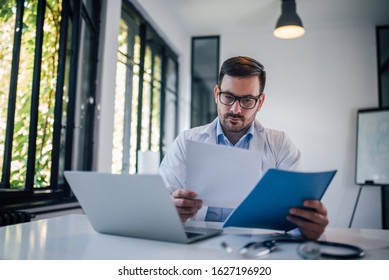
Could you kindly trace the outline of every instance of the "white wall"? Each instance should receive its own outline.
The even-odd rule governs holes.
[[[99,62],[96,85],[97,90],[96,97],[96,115],[94,136],[95,140],[93,170],[104,172],[111,172],[112,151],[113,143],[114,106],[114,95],[116,84],[116,67],[118,43],[118,37],[120,28],[121,8],[121,0],[110,0],[108,5],[108,0],[103,1],[99,51]]]
[[[313,171],[331,169],[337,169],[338,173],[323,199],[329,211],[331,226],[348,226],[358,190],[354,183],[356,112],[358,108],[373,107],[378,106],[375,25],[389,23],[388,15],[389,1],[372,0],[358,2],[357,14],[338,15],[336,5],[328,9],[333,12],[318,18],[309,15],[316,9],[309,1],[302,1],[304,5],[299,4],[298,10],[308,32],[303,38],[287,41],[274,38],[271,33],[276,18],[258,27],[241,30],[224,30],[220,33],[221,39],[221,62],[233,55],[247,55],[256,58],[264,64],[268,74],[265,105],[257,116],[264,126],[285,130],[300,148],[302,152],[306,169]],[[190,88],[190,37],[175,20],[170,7],[165,6],[163,1],[148,0],[134,1],[162,35],[172,46],[180,57],[180,130],[189,128]],[[380,195],[378,188],[364,188],[352,227],[381,228]],[[380,2],[380,7],[372,8],[375,2]]]
[[[323,199],[329,211],[330,222],[331,226],[348,226],[359,187],[354,184],[356,128],[356,112],[358,108],[374,107],[378,106],[378,96],[375,35],[375,24],[383,20],[374,13],[367,15],[361,21],[359,17],[326,21],[325,14],[322,21],[301,14],[309,15],[310,11],[300,5],[300,14],[308,31],[304,37],[294,40],[280,40],[273,37],[270,31],[273,26],[264,26],[238,32],[226,32],[222,33],[221,52],[222,56],[221,61],[233,55],[247,55],[252,56],[263,62],[267,70],[268,79],[265,104],[257,117],[265,126],[285,130],[300,148],[303,155],[304,165],[307,170],[316,171],[331,169],[337,169],[338,173]],[[364,188],[361,197],[352,227],[381,228],[381,201],[379,188]],[[374,5],[371,0],[367,5]],[[366,11],[372,11],[366,7]],[[387,7],[389,12],[389,1]]]
[[[242,49],[236,42],[245,42],[242,53],[255,57],[262,61],[267,69],[268,79],[265,104],[258,117],[265,126],[285,130],[300,148],[303,155],[305,169],[316,171],[336,168],[338,172],[323,200],[329,210],[331,224],[335,226],[346,226],[349,222],[358,188],[354,184],[354,177],[356,112],[358,108],[378,105],[374,26],[352,29],[340,26],[328,26],[309,31],[302,39],[290,41],[283,41],[273,38],[271,34],[262,33],[260,43],[257,37],[250,36],[251,32],[244,34],[224,34],[222,42],[223,58],[236,54],[236,49]],[[366,218],[361,222],[359,214],[355,218],[355,225],[371,228],[379,228],[381,224],[379,190],[375,189],[365,189],[362,194],[370,193],[371,198],[378,203],[360,204],[359,209],[366,208]]]

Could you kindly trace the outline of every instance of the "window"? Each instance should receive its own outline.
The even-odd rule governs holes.
[[[17,0],[0,2],[0,26],[2,31],[0,37],[0,200],[5,199],[9,202],[17,198],[24,198],[25,202],[45,198],[66,198],[70,194],[63,178],[63,171],[67,169],[89,169],[91,160],[91,129],[93,117],[93,102],[97,54],[98,25],[99,1],[93,1],[65,0]],[[81,151],[75,148],[81,147]]]
[[[138,152],[153,151],[160,160],[166,151],[167,146],[174,140],[177,132],[176,123],[177,123],[178,69],[177,57],[138,12],[128,3],[123,3],[122,17],[120,25],[115,99],[115,106],[112,169],[112,173],[128,173],[135,174],[138,170]]]
[[[191,93],[191,127],[194,127],[204,125],[214,120],[217,115],[214,97],[213,90],[218,81],[219,61],[219,36],[207,36],[203,37],[192,37],[192,46]]]

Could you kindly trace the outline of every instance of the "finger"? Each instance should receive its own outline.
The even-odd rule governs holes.
[[[326,215],[318,212],[315,210],[310,210],[298,208],[291,208],[289,212],[291,215],[304,219],[310,223],[313,223],[323,225],[327,225],[328,223],[328,219]]]
[[[190,198],[192,199],[196,197],[197,195],[198,194],[190,190],[186,189],[178,189],[172,193],[172,197],[175,198]]]
[[[179,214],[180,215],[193,215],[197,213],[198,209],[196,208],[188,208],[176,207],[177,211]]]
[[[324,230],[325,226],[321,224],[316,224],[310,221],[303,219],[300,218],[296,216],[290,215],[288,215],[287,218],[289,221],[295,224],[302,230],[306,230],[314,232],[320,233]]]
[[[327,215],[327,210],[324,205],[323,203],[318,200],[305,200],[304,202],[304,206],[310,208],[314,209],[315,210],[319,213],[325,215]]]
[[[180,199],[174,199],[173,202],[176,208],[185,209],[190,210],[188,209],[193,209],[193,211],[195,211],[199,210],[202,206],[203,202],[201,200],[193,199],[184,199],[178,198]]]
[[[325,230],[325,226],[312,223],[294,216],[287,216],[287,219],[298,226],[304,238],[315,240],[319,238],[324,231]]]
[[[198,200],[196,200],[200,203],[196,203],[197,205],[192,206],[188,206],[184,207],[176,206],[176,209],[179,215],[182,222],[184,222],[195,215],[201,207],[202,206],[202,202]],[[192,202],[190,203],[196,202],[196,201],[190,200],[184,199],[187,201]]]
[[[202,201],[197,199],[178,198],[177,198],[173,198],[173,203],[176,207],[187,208],[194,208],[198,210],[199,209],[202,207]]]

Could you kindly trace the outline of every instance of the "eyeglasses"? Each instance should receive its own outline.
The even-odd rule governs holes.
[[[224,92],[219,89],[219,101],[223,104],[228,106],[232,106],[237,100],[242,108],[247,109],[253,109],[256,105],[262,94],[258,95],[260,96],[254,97],[250,96],[238,97],[228,92]]]

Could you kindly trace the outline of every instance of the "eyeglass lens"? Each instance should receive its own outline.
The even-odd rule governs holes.
[[[258,99],[257,98],[249,97],[237,97],[233,95],[228,93],[220,92],[219,97],[220,95],[220,102],[225,105],[231,106],[238,100],[239,103],[241,107],[246,109],[250,109],[254,108],[256,104]]]

